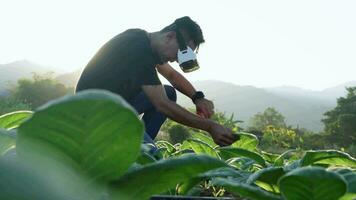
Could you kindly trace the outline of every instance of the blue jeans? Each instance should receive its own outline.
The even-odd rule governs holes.
[[[144,121],[145,127],[144,139],[144,143],[149,143],[154,144],[153,140],[157,135],[160,128],[166,119],[167,118],[164,114],[159,112],[150,101],[146,95],[142,92],[141,92],[129,102],[135,109],[138,113],[139,114],[143,114],[142,120]],[[164,88],[168,98],[172,101],[176,102],[177,98],[176,92],[174,88],[173,87],[168,85],[164,85]]]

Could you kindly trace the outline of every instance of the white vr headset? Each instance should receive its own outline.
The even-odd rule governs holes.
[[[199,69],[199,64],[198,64],[195,52],[188,46],[187,45],[186,49],[181,50],[180,48],[178,51],[178,56],[177,54],[178,62],[181,68],[185,73],[194,71],[198,69]]]
[[[197,59],[196,53],[187,45],[186,44],[182,35],[177,26],[176,33],[177,41],[179,45],[179,49],[177,54],[177,58],[179,65],[183,72],[188,73],[196,70],[199,69],[199,65]]]

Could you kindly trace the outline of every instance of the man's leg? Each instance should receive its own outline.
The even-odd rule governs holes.
[[[164,114],[159,112],[153,105],[144,93],[142,92],[133,99],[130,103],[136,110],[139,114],[144,114],[142,118],[145,124],[145,129],[150,138],[153,139],[156,137],[160,128],[166,119],[167,118]],[[177,98],[176,92],[174,88],[172,86],[164,85],[164,88],[169,99],[172,101],[176,102]]]

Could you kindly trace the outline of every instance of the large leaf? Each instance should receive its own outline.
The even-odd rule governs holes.
[[[262,156],[261,156],[257,153],[244,149],[231,147],[220,147],[222,148],[218,148],[220,155],[223,159],[227,160],[231,158],[238,157],[245,157],[249,158],[253,160],[258,164],[264,167],[266,167],[266,163]]]
[[[88,90],[72,96],[67,96],[51,102],[38,109],[33,116],[18,127],[18,133],[17,150],[20,156],[30,160],[36,158],[34,155],[41,155],[55,159],[65,163],[80,171],[84,172],[94,179],[103,180],[112,180],[117,178],[123,174],[136,159],[140,152],[140,147],[143,136],[143,126],[134,111],[121,97],[102,90]]]
[[[9,131],[3,130],[5,129],[0,129],[0,157],[4,155],[7,151],[15,147],[15,142],[16,144],[15,138],[11,137],[8,132]]]
[[[237,182],[233,180],[221,178],[215,178],[212,183],[215,185],[224,187],[226,190],[236,195],[242,196],[252,200],[280,200],[280,197],[278,196],[263,190],[257,187],[246,184],[245,183]]]
[[[0,128],[9,129],[17,128],[22,122],[31,116],[32,112],[33,111],[15,111],[17,112],[13,112],[5,114],[1,116],[0,117]]]
[[[283,176],[285,173],[284,169],[281,167],[271,167],[269,168],[265,168],[260,170],[256,172],[250,176],[249,177],[247,181],[247,184],[251,184],[254,183],[264,189],[268,191],[269,191],[277,193],[279,192],[278,182],[279,178]]]
[[[131,171],[117,181],[113,182],[111,189],[112,194],[115,199],[130,200],[143,199],[141,200],[148,199],[151,195],[159,194],[168,190],[176,187],[177,184],[187,181],[190,179],[210,170],[222,167],[227,167],[227,164],[217,159],[204,155],[197,155],[192,154],[188,155],[184,155],[178,158],[173,158],[156,162]]]
[[[185,146],[185,149],[188,145],[196,154],[205,154],[216,158],[220,158],[218,154],[215,149],[208,144],[202,141],[194,139],[189,139],[183,142],[183,146]]]
[[[334,200],[339,198],[344,195],[347,189],[347,185],[344,179],[338,173],[332,172],[320,167],[304,167],[292,171],[283,176],[279,181],[279,185],[281,193],[286,199],[291,200]]]
[[[53,164],[54,163],[41,162],[41,165],[45,165],[45,167],[49,167],[52,170],[42,171],[37,171],[35,170],[25,163],[16,161],[8,160],[5,161],[0,159],[0,199],[3,200],[60,200],[68,199],[75,200],[95,200],[100,199],[100,193],[97,186],[86,184],[87,180],[86,179],[65,166]]]
[[[301,166],[304,166],[316,164],[326,164],[336,166],[340,166],[351,167],[356,168],[356,159],[352,157],[348,154],[340,151],[334,150],[320,150],[316,151],[307,151],[301,161]]]
[[[356,193],[356,172],[353,171],[349,169],[336,169],[335,172],[336,172],[342,176],[343,176],[347,183],[348,188],[347,192],[350,193]]]
[[[245,149],[251,151],[255,151],[258,144],[258,138],[254,135],[249,133],[239,132],[238,134],[240,137],[241,138],[234,143],[230,146],[233,147]]]

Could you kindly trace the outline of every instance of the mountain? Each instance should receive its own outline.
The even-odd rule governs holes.
[[[231,83],[227,83],[219,81],[201,81],[194,84],[195,88],[203,91],[209,99],[213,100],[217,110],[228,113],[226,114],[234,113],[235,118],[244,121],[243,126],[248,126],[249,119],[259,112],[263,112],[268,107],[273,107],[275,108],[286,117],[287,124],[297,127],[297,126],[309,129],[309,130],[318,131],[322,130],[323,126],[320,120],[321,120],[324,113],[333,107],[333,103],[329,101],[325,101],[319,98],[314,98],[313,92],[303,98],[303,94],[294,94],[292,91],[288,94],[291,96],[277,94],[277,92],[272,92],[266,89],[253,87],[254,86],[239,86]],[[188,98],[179,95],[179,103],[186,107],[195,107]],[[299,98],[292,97],[294,96]]]
[[[14,62],[0,65],[0,95],[3,95],[7,93],[7,88],[16,83],[18,79],[24,78],[28,78],[32,77],[33,73],[40,73],[55,72],[59,73],[62,71],[58,71],[56,68],[49,66],[45,66],[41,65],[25,60],[22,60]]]
[[[336,97],[345,96],[346,94],[346,87],[355,87],[356,85],[356,81],[350,81],[343,84],[333,87],[325,89],[322,91],[321,92],[325,98],[332,98]]]
[[[292,86],[284,86],[268,88],[263,88],[266,90],[274,94],[288,98],[298,99],[301,98],[304,100],[308,99],[312,101],[317,100],[324,101],[322,102],[327,102],[332,105],[336,105],[336,98],[347,95],[346,94],[346,87],[349,87],[356,86],[356,81],[350,81],[336,86],[319,91],[308,90]]]

